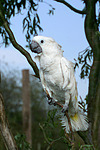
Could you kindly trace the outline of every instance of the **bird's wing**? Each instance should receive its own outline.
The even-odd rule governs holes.
[[[60,66],[61,64],[61,68],[63,79],[63,88],[66,89],[64,90],[69,89],[70,86],[68,85],[70,85],[72,76],[74,77],[74,64],[66,59],[67,58],[62,57],[61,59]]]

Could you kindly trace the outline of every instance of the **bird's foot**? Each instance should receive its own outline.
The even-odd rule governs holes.
[[[52,105],[52,99],[48,99],[48,104],[51,105]]]
[[[55,107],[56,104],[54,100],[50,97],[46,97],[48,98],[48,104],[50,105],[54,105]]]
[[[64,103],[62,110],[62,113],[63,111],[65,117],[67,111],[68,114],[68,106],[65,104]]]

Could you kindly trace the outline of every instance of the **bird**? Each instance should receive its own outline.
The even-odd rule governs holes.
[[[63,110],[60,112],[61,116],[60,120],[61,120],[62,125],[66,132],[66,133],[70,133],[70,129],[68,121],[68,118],[63,113],[67,111],[69,116],[73,132],[80,131],[86,131],[88,128],[88,121],[87,116],[80,108],[78,104],[78,96],[77,83],[75,78],[74,69],[74,63],[66,59],[63,55],[63,53],[62,46],[57,43],[54,39],[50,37],[40,36],[34,36],[31,43],[30,48],[33,53],[36,53],[35,59],[39,62],[40,70],[39,68],[40,79],[44,90],[54,102],[58,102],[62,104],[63,106]]]

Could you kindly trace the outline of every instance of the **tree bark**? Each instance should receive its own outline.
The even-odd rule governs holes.
[[[7,150],[18,150],[16,143],[13,136],[9,127],[9,125],[8,121],[6,117],[5,110],[4,106],[3,99],[2,95],[0,93],[0,131],[4,141],[5,146]]]
[[[93,58],[94,58],[92,67],[91,68],[89,79],[89,85],[88,102],[88,113],[89,121],[91,125],[92,133],[92,137],[95,148],[98,150],[100,149],[100,35],[97,33],[99,32],[97,23],[96,18],[96,0],[87,0],[86,5],[87,12],[85,22],[85,29],[86,37],[93,51]]]

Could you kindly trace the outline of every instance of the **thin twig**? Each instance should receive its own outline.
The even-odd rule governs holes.
[[[90,47],[89,45],[88,47],[78,53],[78,57],[79,56],[82,54],[83,55],[87,52]]]
[[[43,133],[44,137],[46,141],[49,145],[46,150],[49,150],[55,142],[59,141],[59,140],[64,138],[65,137],[60,137],[56,139],[51,142],[49,142],[49,141],[44,130],[43,126],[39,123],[39,125]]]
[[[64,0],[53,0],[55,1],[63,4],[69,8],[73,11],[79,14],[83,14],[82,15],[86,14],[86,10],[83,9],[82,11],[77,9],[72,6],[67,2]]]
[[[43,133],[45,139],[48,144],[50,144],[49,140],[48,140],[45,132],[42,125],[39,123],[39,125]]]
[[[55,142],[59,141],[59,140],[64,138],[65,137],[60,137],[60,138],[53,140],[47,148],[47,150],[51,150],[50,149]]]

